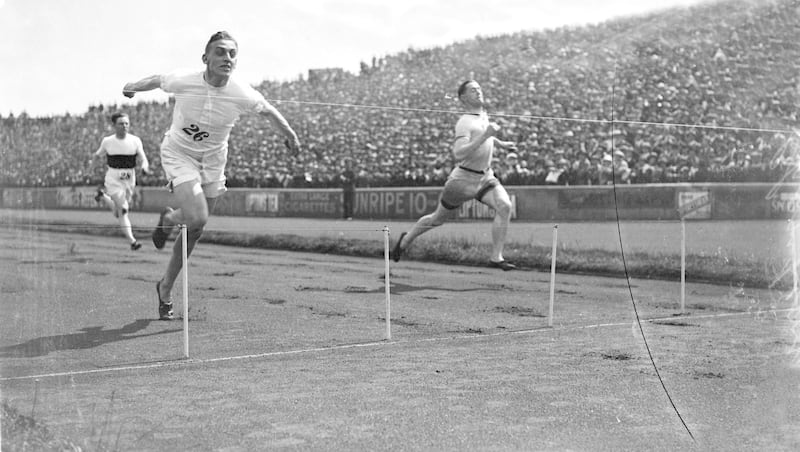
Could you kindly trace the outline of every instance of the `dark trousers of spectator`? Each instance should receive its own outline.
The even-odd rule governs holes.
[[[349,190],[345,189],[343,192],[343,218],[347,219],[353,217],[353,213],[355,198],[355,190]]]

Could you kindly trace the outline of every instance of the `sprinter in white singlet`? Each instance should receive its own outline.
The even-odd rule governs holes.
[[[171,125],[161,145],[161,162],[169,183],[176,209],[167,206],[160,216],[159,223],[153,234],[153,242],[157,249],[162,249],[174,224],[187,225],[187,255],[190,255],[205,226],[218,197],[226,191],[224,170],[227,160],[229,133],[241,114],[251,112],[265,116],[286,138],[285,144],[293,152],[299,151],[299,141],[296,134],[278,110],[257,91],[232,76],[238,59],[238,44],[227,31],[214,33],[207,43],[202,58],[206,68],[202,71],[151,76],[125,85],[122,94],[132,98],[135,93],[159,88],[174,95],[175,103]],[[171,291],[182,266],[182,241],[177,240],[164,275],[156,284],[160,318],[166,320],[173,319]]]
[[[420,235],[442,224],[453,217],[458,208],[465,202],[473,198],[494,209],[495,215],[492,225],[492,253],[489,259],[488,266],[506,271],[516,269],[514,265],[504,259],[503,250],[511,215],[511,202],[508,194],[494,174],[490,166],[495,146],[514,151],[517,147],[513,142],[500,140],[495,136],[501,127],[490,121],[485,109],[483,93],[479,84],[473,80],[467,80],[458,87],[458,97],[467,112],[460,117],[455,127],[455,136],[452,151],[457,163],[447,179],[440,197],[439,204],[434,212],[420,218],[408,233],[402,233],[393,247],[392,258],[397,262],[415,239]]]

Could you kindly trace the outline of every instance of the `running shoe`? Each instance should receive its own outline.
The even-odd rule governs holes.
[[[99,185],[96,191],[96,194],[94,198],[97,203],[101,202],[101,200],[105,194],[103,190],[103,186],[101,185],[100,187]]]
[[[403,232],[400,236],[393,249],[391,253],[391,257],[395,262],[399,262],[400,259],[402,255],[403,250],[400,246],[403,239],[407,233]]]
[[[134,251],[139,250],[141,247],[142,246],[140,242],[136,241],[132,243],[131,242],[130,249]]]
[[[160,250],[164,248],[166,242],[169,235],[172,230],[173,226],[165,224],[165,216],[174,210],[170,207],[166,207],[162,212],[160,216],[159,221],[157,226],[152,234],[152,240],[156,248]]]
[[[174,316],[173,311],[173,302],[166,303],[161,299],[160,288],[160,281],[156,283],[156,289],[158,301],[159,320],[173,320]]]
[[[512,264],[505,260],[504,260],[497,262],[489,260],[489,267],[502,269],[503,271],[507,271],[516,269],[516,266]]]

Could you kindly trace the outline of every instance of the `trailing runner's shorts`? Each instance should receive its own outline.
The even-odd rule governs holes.
[[[113,198],[118,200],[130,202],[133,194],[136,182],[135,177],[135,168],[108,168],[105,176],[104,183],[106,193]]]

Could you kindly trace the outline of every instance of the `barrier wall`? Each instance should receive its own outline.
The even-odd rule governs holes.
[[[800,210],[800,184],[710,184],[669,184],[565,187],[561,186],[533,186],[507,187],[513,205],[512,219],[526,221],[613,221],[618,217],[623,220],[675,220],[680,218],[713,220],[790,219]],[[337,189],[230,189],[218,202],[214,213],[218,215],[239,216],[333,218],[342,218],[342,191]],[[357,189],[355,197],[354,219],[373,219],[413,220],[433,211],[437,204],[441,187],[418,188],[383,188]],[[56,188],[2,188],[0,201],[3,208],[40,209],[103,209],[94,201],[95,187],[60,187]],[[174,202],[169,192],[159,187],[137,187],[131,210],[155,212]],[[490,219],[493,215],[492,210],[475,200],[459,208],[458,219]]]

